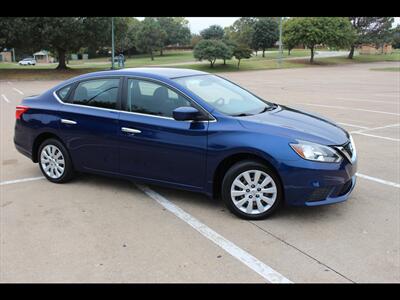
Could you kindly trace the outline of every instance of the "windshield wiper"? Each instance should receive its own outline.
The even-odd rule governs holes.
[[[243,113],[239,113],[241,114],[235,114],[230,116],[238,117],[245,116],[251,116],[254,114]]]
[[[263,112],[269,111],[275,109],[278,105],[274,103],[273,103],[269,106],[267,106],[260,112],[257,114],[265,113]]]

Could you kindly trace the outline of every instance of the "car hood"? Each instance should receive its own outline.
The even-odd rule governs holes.
[[[237,118],[244,128],[287,137],[291,139],[299,139],[326,145],[341,145],[345,143],[349,140],[348,133],[343,129],[334,123],[320,116],[284,106],[279,106],[272,111],[255,115]]]

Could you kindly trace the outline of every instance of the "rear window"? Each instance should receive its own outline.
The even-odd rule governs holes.
[[[64,101],[66,98],[72,86],[73,85],[69,85],[57,91],[57,95],[58,95],[60,99]]]

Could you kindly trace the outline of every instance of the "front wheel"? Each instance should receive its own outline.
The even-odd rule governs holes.
[[[278,177],[274,171],[263,164],[256,161],[246,160],[233,165],[226,173],[222,183],[222,198],[225,203],[232,213],[244,219],[255,220],[263,219],[271,215],[280,205],[282,201],[282,188]]]
[[[57,183],[63,183],[68,181],[73,178],[74,173],[71,159],[67,150],[61,142],[56,139],[48,139],[43,142],[39,148],[39,165],[42,172],[47,179],[52,182]]]

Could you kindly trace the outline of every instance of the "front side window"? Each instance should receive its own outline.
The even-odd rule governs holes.
[[[148,81],[133,79],[128,79],[127,104],[127,111],[167,117],[173,117],[172,111],[178,107],[187,106],[192,106],[190,102],[186,98],[163,85]]]
[[[176,78],[173,80],[180,84],[201,98],[222,113],[236,116],[257,114],[267,110],[271,107],[273,107],[273,104],[262,100],[236,85],[226,80],[214,75],[192,76]]]
[[[102,79],[90,80],[79,83],[75,90],[71,103],[76,104],[97,107],[103,108],[116,109],[117,105],[118,92],[119,84],[120,79],[118,78],[106,79]]]

